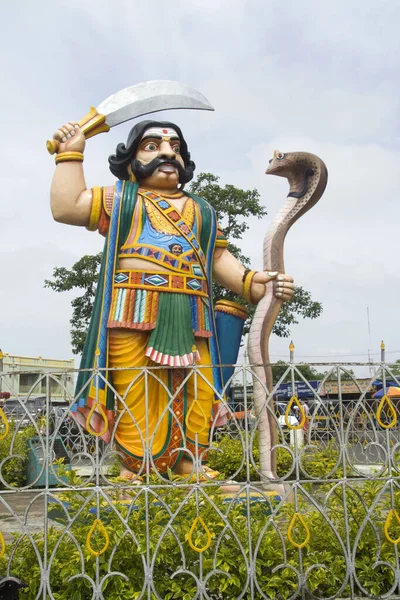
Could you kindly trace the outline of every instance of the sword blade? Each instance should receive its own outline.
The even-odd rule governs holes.
[[[124,89],[114,94],[102,102],[97,108],[98,113],[105,116],[107,125],[113,127],[122,123],[143,115],[164,110],[179,109],[206,110],[213,111],[213,107],[205,97],[196,90],[182,83],[168,80],[155,80],[138,84]]]

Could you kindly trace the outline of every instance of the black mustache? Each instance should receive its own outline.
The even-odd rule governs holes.
[[[191,180],[193,176],[193,169],[191,165],[185,168],[175,159],[159,158],[154,158],[150,163],[144,164],[137,159],[133,160],[131,164],[132,171],[139,182],[143,179],[150,176],[158,167],[164,164],[171,165],[177,169],[179,176],[179,182],[184,184]]]
[[[132,170],[137,178],[137,179],[144,178],[149,176],[159,167],[164,164],[171,165],[177,169],[180,176],[184,175],[185,171],[181,164],[175,159],[154,158],[150,163],[144,164],[139,161],[140,160],[135,159],[132,164]]]

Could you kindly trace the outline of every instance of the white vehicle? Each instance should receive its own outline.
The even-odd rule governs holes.
[[[288,416],[286,417],[287,404],[282,402],[275,403],[275,409],[278,422],[281,427],[287,427],[288,424],[295,427],[299,425],[299,421],[292,410],[290,411]]]
[[[292,426],[296,426],[300,425],[298,420],[294,415],[290,414],[289,414],[287,418],[286,418],[285,414],[278,416],[278,423],[282,426],[280,427],[285,427],[288,425]]]

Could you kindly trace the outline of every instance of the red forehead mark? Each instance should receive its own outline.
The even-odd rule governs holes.
[[[167,135],[168,131],[167,129],[163,129],[162,131],[165,135],[166,133]]]

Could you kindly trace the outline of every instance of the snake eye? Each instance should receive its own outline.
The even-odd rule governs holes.
[[[278,152],[276,155],[276,159],[281,160],[285,157],[285,154],[281,152]]]

